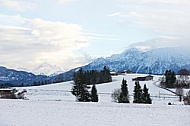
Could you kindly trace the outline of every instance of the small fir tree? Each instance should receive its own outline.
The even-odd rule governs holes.
[[[121,91],[118,101],[120,103],[129,103],[128,89],[127,85],[127,81],[123,78],[121,87]]]
[[[142,103],[142,91],[141,87],[138,80],[137,82],[136,80],[134,90],[134,96],[133,103]]]
[[[96,87],[94,84],[92,87],[91,94],[91,98],[92,102],[98,102],[99,101]]]
[[[146,104],[152,104],[152,99],[151,101],[150,94],[148,92],[148,88],[146,87],[146,83],[143,88],[142,98],[142,102]]]

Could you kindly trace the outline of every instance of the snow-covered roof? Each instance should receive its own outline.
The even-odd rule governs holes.
[[[14,90],[14,88],[1,88],[0,91],[10,91]]]

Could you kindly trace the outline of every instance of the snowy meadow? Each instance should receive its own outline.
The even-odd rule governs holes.
[[[134,74],[125,75],[113,76],[113,82],[109,83],[102,84],[96,85],[99,96],[99,103],[93,103],[92,102],[86,103],[80,103],[75,101],[75,97],[70,92],[72,85],[73,81],[61,83],[41,86],[35,87],[22,87],[27,90],[26,96],[28,100],[12,100],[0,99],[0,126],[35,126],[33,125],[42,126],[89,126],[87,125],[96,126],[124,126],[122,125],[132,126],[189,126],[190,122],[189,118],[190,116],[190,106],[186,106],[179,102],[179,98],[170,92],[160,88],[157,86],[160,76],[154,75],[154,79],[151,81],[142,81],[139,83],[143,86],[145,83],[149,89],[150,94],[152,99],[152,104],[132,104],[133,96],[134,83],[131,79],[140,76],[144,76],[146,75]],[[111,94],[114,89],[120,88],[121,82],[123,78],[127,80],[128,87],[130,98],[130,103],[124,104],[116,103],[112,101]],[[167,102],[171,102],[173,105],[169,106]]]

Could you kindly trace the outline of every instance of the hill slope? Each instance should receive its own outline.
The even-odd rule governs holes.
[[[5,67],[0,66],[0,85],[4,84],[6,86],[15,86],[13,85],[17,86],[20,85],[20,87],[23,83],[25,85],[29,85],[33,84],[34,81],[37,81],[35,82],[44,80],[48,77],[47,76],[41,75],[35,75],[32,73],[27,72],[23,71],[18,71],[13,69],[9,69]]]
[[[33,100],[37,100],[41,101],[48,100],[55,101],[53,100],[70,101],[75,101],[75,97],[71,94],[72,84],[73,82],[71,81],[67,81],[69,82],[66,82],[54,84],[39,86],[27,87],[28,91],[29,91],[27,95],[28,98]],[[95,86],[97,86],[97,90],[99,94],[100,100],[100,102],[110,102],[112,101],[111,97],[111,93],[115,90],[113,89],[117,89],[121,87],[122,80],[124,77],[127,81],[130,98],[131,103],[133,99],[132,99],[134,87],[134,81],[132,81],[132,78],[146,76],[145,74],[127,74],[129,75],[124,75],[114,76],[112,77],[113,81],[114,82],[99,84]],[[154,80],[152,81],[142,81],[140,82],[142,89],[145,83],[149,89],[150,94],[153,99],[153,104],[166,104],[165,105],[169,102],[176,102],[178,99],[179,98],[175,96],[172,93],[160,88],[156,86],[155,87],[155,82],[161,77],[157,75],[154,75]],[[160,103],[159,102],[159,97],[163,99]],[[165,100],[164,98],[165,96]]]
[[[127,81],[129,89],[129,93],[132,95],[134,84],[131,79],[138,76],[145,76],[143,75],[129,75],[113,76],[114,82],[97,85],[97,89],[99,94],[100,99],[100,103],[83,103],[75,102],[75,97],[69,92],[72,86],[72,82],[67,82],[42,86],[26,87],[27,91],[28,91],[27,96],[30,100],[10,100],[0,99],[1,106],[0,111],[1,118],[0,125],[5,126],[32,126],[36,125],[45,126],[60,126],[64,125],[81,126],[114,126],[119,125],[140,126],[185,126],[189,125],[190,108],[189,106],[181,105],[177,104],[178,105],[168,106],[167,104],[169,101],[176,104],[177,103],[177,98],[170,95],[170,93],[153,85],[153,83],[159,79],[159,76],[154,76],[154,81],[142,82],[141,83],[142,86],[146,82],[153,100],[153,105],[141,104],[135,104],[131,103],[127,104],[120,104],[111,102],[111,98],[110,93],[116,88],[120,88],[122,78],[125,78]],[[132,96],[130,96],[130,101],[132,101]]]

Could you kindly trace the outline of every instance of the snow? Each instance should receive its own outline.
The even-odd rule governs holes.
[[[129,69],[135,73],[145,73],[162,74],[168,69],[170,69],[176,72],[183,68],[190,69],[189,67],[190,61],[190,57],[189,59],[190,52],[188,48],[176,47],[169,47],[165,48],[157,48],[146,51],[142,51],[137,49],[138,48],[130,48],[124,51],[123,53],[119,54],[115,54],[109,57],[105,58],[99,58],[94,61],[86,66],[84,67],[96,69],[101,69],[102,65],[107,66],[108,66],[111,71],[122,71],[126,69]]]
[[[27,91],[26,97],[30,100],[10,100],[0,99],[0,126],[32,126],[36,125],[41,126],[103,126],[123,126],[121,125],[134,126],[188,126],[190,122],[189,118],[190,116],[190,106],[186,106],[182,103],[178,102],[178,97],[174,96],[172,93],[160,88],[156,86],[158,80],[161,76],[154,76],[154,81],[148,81],[140,82],[142,87],[146,83],[153,100],[153,104],[149,105],[141,104],[132,104],[132,97],[134,85],[132,78],[139,76],[147,76],[145,75],[129,74],[125,75],[113,76],[113,82],[105,84],[101,84],[97,85],[97,88],[99,95],[100,102],[96,103],[83,103],[75,102],[75,98],[70,92],[72,85],[73,81],[61,83],[42,86],[32,87],[24,87]],[[123,78],[127,80],[130,97],[130,104],[121,104],[112,102],[111,95],[114,89],[120,88],[121,83]],[[167,104],[169,102],[175,105],[168,106]]]
[[[55,65],[52,65],[46,62],[43,63],[33,70],[32,73],[36,74],[37,75],[44,75],[53,76],[57,75],[61,73],[63,73],[64,70],[60,67]]]

